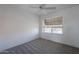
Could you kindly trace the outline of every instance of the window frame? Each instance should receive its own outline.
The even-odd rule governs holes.
[[[42,23],[43,25],[42,26],[42,31],[43,33],[47,33],[58,34],[63,34],[63,18],[62,17],[62,22],[61,26],[59,25],[46,25],[43,23],[45,23],[43,19]],[[52,29],[54,28],[61,28],[62,32],[62,33],[54,33]],[[51,32],[45,32],[44,28],[51,28]]]

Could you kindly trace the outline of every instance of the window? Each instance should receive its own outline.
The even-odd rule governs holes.
[[[51,28],[43,28],[42,31],[43,32],[47,33],[51,33]]]
[[[63,24],[62,17],[57,17],[51,20],[49,19],[47,19],[43,21],[43,25],[42,32],[47,33],[62,34],[63,34],[63,29],[62,31],[63,27]]]

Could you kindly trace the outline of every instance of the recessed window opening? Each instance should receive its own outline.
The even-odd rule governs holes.
[[[45,33],[50,33],[59,34],[63,34],[63,17],[62,16],[58,16],[50,19],[44,19],[43,22],[42,32]]]

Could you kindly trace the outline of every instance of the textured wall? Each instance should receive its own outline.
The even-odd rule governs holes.
[[[16,46],[23,43],[30,41],[39,37],[39,28],[38,17],[30,13],[26,10],[25,11],[21,10],[20,10],[17,8],[15,8],[9,5],[10,6],[6,5],[0,5],[0,51],[11,47]]]
[[[44,17],[54,17],[54,16],[63,16],[64,17],[64,24],[63,25],[65,26],[63,27],[63,35],[58,35],[58,34],[46,34],[46,33],[43,33],[42,32],[40,34],[40,36],[47,39],[52,40],[52,41],[55,41],[60,43],[64,43],[65,44],[71,45],[75,47],[79,47],[79,6],[75,6],[76,7],[68,8],[68,9],[65,9],[55,13],[52,13],[51,15],[48,15]],[[41,31],[41,30],[40,31]]]

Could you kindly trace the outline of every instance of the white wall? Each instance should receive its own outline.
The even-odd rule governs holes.
[[[4,5],[0,5],[0,51],[13,47],[19,45],[23,43],[28,42],[39,37],[39,26],[38,17],[33,14],[29,13],[27,10],[25,11],[20,10],[11,6]]]
[[[64,18],[64,25],[63,23],[64,27],[63,30],[64,34],[62,35],[50,34],[42,33],[40,28],[40,31],[41,32],[40,35],[41,37],[49,40],[61,43],[69,45],[76,47],[78,47],[79,49],[79,6],[74,7],[63,10],[59,11],[60,12],[52,13],[51,15],[43,16],[46,17],[50,17],[59,16],[63,16]],[[42,18],[43,18],[43,17],[42,16]],[[40,19],[40,21],[41,21],[41,20]],[[41,29],[41,26],[40,27]]]

